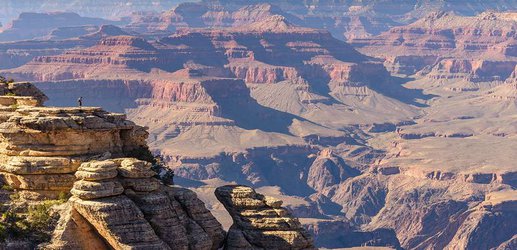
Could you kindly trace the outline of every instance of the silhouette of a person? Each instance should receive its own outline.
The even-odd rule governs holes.
[[[77,102],[79,107],[82,107],[83,103],[83,97],[82,96],[78,98]]]

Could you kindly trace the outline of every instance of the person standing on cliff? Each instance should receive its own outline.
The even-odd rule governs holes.
[[[77,102],[79,107],[82,107],[83,103],[83,97],[82,96],[78,98]]]

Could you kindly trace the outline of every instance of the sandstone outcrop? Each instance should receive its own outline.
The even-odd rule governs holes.
[[[73,196],[69,201],[69,206],[64,213],[53,237],[53,242],[47,248],[54,249],[67,249],[74,247],[81,249],[89,249],[94,246],[104,249],[217,249],[222,246],[225,234],[221,226],[194,193],[184,189],[165,186],[152,176],[155,175],[149,163],[132,158],[116,158],[111,160],[87,162],[82,164],[76,174],[79,180],[74,183],[74,187],[71,192]]]
[[[264,196],[255,192],[252,188],[244,186],[223,186],[216,189],[215,194],[218,199],[225,207],[233,218],[233,225],[229,228],[225,249],[315,249],[310,236],[301,225],[299,221],[295,218],[284,208],[282,208],[282,201],[272,197]]]
[[[93,162],[83,163],[79,168],[75,175],[79,181],[76,181],[71,191],[71,194],[83,200],[88,200],[119,195],[123,193],[124,189],[120,183],[115,178],[117,175],[117,165],[111,161],[105,161],[103,162]]]
[[[55,197],[61,192],[67,193],[71,189],[75,179],[74,174],[82,162],[94,158],[109,156],[125,156],[147,151],[146,139],[147,133],[144,129],[125,119],[125,115],[109,113],[99,108],[54,108],[41,106],[47,97],[32,85],[27,83],[12,83],[5,86],[0,90],[9,95],[1,96],[0,100],[2,105],[0,131],[2,142],[2,151],[0,173],[8,184],[21,191],[27,191],[49,197]],[[110,176],[114,173],[104,172],[101,166],[100,172],[94,172],[80,171],[81,178],[88,179],[106,175]],[[83,166],[84,169],[93,171],[97,166]]]

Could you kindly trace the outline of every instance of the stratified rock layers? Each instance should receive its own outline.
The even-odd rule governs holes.
[[[75,180],[74,174],[82,162],[92,158],[110,156],[121,156],[130,155],[140,151],[147,151],[146,139],[148,134],[144,129],[125,119],[125,115],[106,112],[99,108],[54,108],[41,106],[46,99],[45,95],[28,83],[11,83],[3,91],[12,94],[0,97],[0,138],[1,142],[0,151],[0,173],[9,185],[16,189],[30,191],[43,196],[55,196],[61,192],[69,192]],[[93,175],[88,178],[99,178]],[[88,175],[87,171],[80,173]],[[108,176],[114,174],[106,172]]]
[[[193,192],[179,188],[174,188],[163,185],[151,175],[150,163],[131,158],[122,158],[103,161],[95,161],[83,163],[76,174],[79,180],[75,182],[72,191],[73,196],[70,200],[70,205],[60,223],[60,227],[56,230],[51,248],[58,249],[66,249],[73,246],[85,249],[92,244],[81,241],[82,231],[92,231],[97,232],[91,237],[107,243],[111,248],[119,249],[217,249],[222,246],[225,235],[220,223],[212,216]],[[111,173],[112,170],[118,170],[118,175],[94,178],[84,173]],[[82,230],[77,229],[83,223]],[[125,185],[131,180],[130,185]]]
[[[233,224],[229,230],[226,245],[226,249],[315,249],[311,238],[296,218],[292,217],[286,209],[281,207],[283,201],[256,193],[252,188],[245,186],[223,186],[216,189],[215,193],[217,198],[225,207],[233,218]]]

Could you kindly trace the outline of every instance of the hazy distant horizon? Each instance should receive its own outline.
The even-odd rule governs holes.
[[[0,17],[0,23],[4,26],[11,22],[24,12],[73,12],[86,17],[97,17],[109,19],[116,19],[136,11],[154,11],[159,12],[170,9],[182,2],[193,2],[193,0],[154,0],[150,1],[140,0],[113,0],[109,1],[105,0],[1,0],[0,9],[2,13]]]

